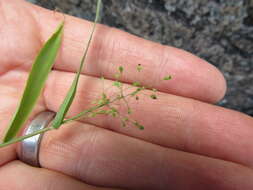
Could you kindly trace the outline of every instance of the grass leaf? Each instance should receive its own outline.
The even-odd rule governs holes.
[[[27,81],[25,89],[22,96],[21,101],[11,122],[9,126],[5,136],[3,142],[7,142],[13,139],[17,134],[22,126],[27,120],[35,105],[41,93],[44,86],[49,73],[55,61],[61,42],[62,35],[63,31],[63,27],[64,23],[61,23],[53,35],[48,40],[40,51],[33,65]]]
[[[97,22],[98,22],[101,5],[101,0],[98,0],[97,3],[96,17],[94,22],[93,26],[88,42],[87,46],[85,48],[84,54],[81,60],[80,66],[77,72],[75,79],[74,79],[70,88],[66,96],[57,113],[55,118],[52,123],[52,127],[56,129],[58,129],[63,123],[64,118],[70,107],[72,103],[76,93],[77,87],[82,69],[84,65],[85,60],[87,56],[88,51],[92,40]]]

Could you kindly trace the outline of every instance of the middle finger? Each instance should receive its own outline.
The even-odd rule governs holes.
[[[132,108],[133,113],[130,117],[138,121],[145,126],[145,130],[143,131],[128,127],[124,128],[120,127],[120,120],[117,118],[113,118],[106,116],[98,116],[95,118],[83,118],[82,121],[106,128],[156,144],[193,153],[204,155],[240,163],[253,167],[253,152],[249,152],[248,149],[253,149],[253,145],[252,141],[253,137],[253,122],[252,118],[237,112],[229,110],[190,99],[163,93],[160,93],[157,100],[153,100],[149,97],[141,96],[139,101],[129,99],[129,103]],[[44,95],[47,108],[56,112],[63,99],[73,79],[74,74],[63,72],[54,71],[50,76]],[[70,111],[68,117],[72,116],[89,107],[89,103],[99,97],[102,92],[102,82],[98,79],[93,77],[81,76],[80,84],[76,98]],[[112,81],[105,80],[105,87],[112,85]],[[119,110],[124,106],[120,105]]]

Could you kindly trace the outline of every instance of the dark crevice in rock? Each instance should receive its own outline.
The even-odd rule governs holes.
[[[253,7],[249,7],[247,11],[248,12],[248,16],[245,18],[244,18],[243,22],[245,25],[253,27]]]

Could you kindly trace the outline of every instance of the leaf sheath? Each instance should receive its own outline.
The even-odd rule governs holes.
[[[91,42],[93,37],[97,22],[98,22],[101,4],[101,0],[98,0],[97,3],[96,17],[94,22],[93,26],[88,42],[87,46],[85,48],[84,52],[79,68],[70,88],[66,96],[57,113],[55,118],[52,123],[52,127],[56,129],[58,129],[63,123],[63,121],[74,99],[76,92],[80,76],[81,72],[85,62]]]

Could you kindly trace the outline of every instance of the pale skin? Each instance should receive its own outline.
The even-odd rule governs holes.
[[[253,119],[241,113],[212,105],[223,97],[226,90],[226,83],[221,73],[215,68],[203,60],[182,50],[160,45],[102,25],[98,25],[85,67],[82,74],[76,99],[68,115],[70,117],[88,107],[88,103],[98,97],[101,92],[101,81],[97,78],[102,75],[106,78],[105,85],[110,85],[115,71],[121,64],[127,72],[123,77],[122,82],[129,83],[136,81],[157,88],[160,92],[156,101],[142,96],[138,102],[131,100],[130,104],[134,110],[133,117],[142,123],[145,127],[144,132],[132,127],[121,128],[117,119],[102,117],[84,119],[67,124],[58,130],[46,133],[42,142],[40,154],[40,161],[43,168],[33,168],[19,161],[17,155],[18,148],[17,144],[0,149],[0,189],[9,189],[14,190],[33,189],[40,190],[45,189],[64,190],[73,189],[77,190],[122,189],[139,190],[143,189],[156,190],[177,189],[175,190],[195,189],[232,190],[253,189]],[[34,58],[43,44],[63,18],[62,14],[55,13],[35,6],[20,0],[0,0],[0,110],[0,133],[2,138],[21,95],[25,81]],[[85,41],[88,37],[93,23],[66,15],[65,20],[66,24],[61,51],[41,97],[31,119],[38,113],[45,110],[50,110],[56,112],[70,85],[81,58]],[[162,77],[170,73],[174,78],[170,81],[161,81]],[[136,64],[141,64],[144,68],[141,74],[136,73]]]

